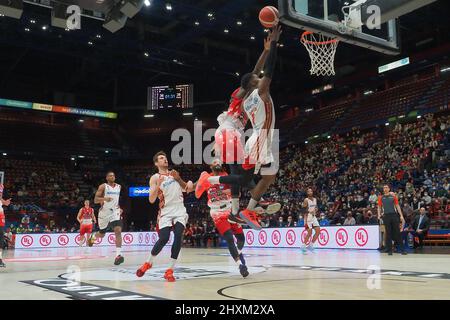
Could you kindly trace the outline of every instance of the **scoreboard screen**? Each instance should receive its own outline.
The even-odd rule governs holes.
[[[148,110],[155,110],[170,109],[174,108],[179,109],[188,109],[193,108],[193,85],[179,85],[175,86],[166,86],[150,87],[148,90]]]

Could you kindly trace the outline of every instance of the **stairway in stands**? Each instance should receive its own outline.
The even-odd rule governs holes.
[[[89,158],[96,158],[96,153],[95,148],[93,144],[96,141],[90,141],[87,132],[83,129],[79,131],[79,134],[82,142],[83,152],[86,153],[82,155]]]
[[[418,102],[416,107],[414,108],[417,109],[422,109],[427,107],[428,103],[432,97],[436,95],[442,88],[446,81],[445,79],[440,79],[432,83],[429,89],[424,92],[426,92],[421,98]]]
[[[82,173],[78,171],[69,170],[68,172],[70,177],[74,183],[76,183],[79,189],[80,189],[80,193],[85,199],[89,199],[93,197],[92,186],[90,186],[85,182],[84,181]]]

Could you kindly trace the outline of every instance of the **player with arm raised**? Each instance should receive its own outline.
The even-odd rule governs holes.
[[[272,151],[272,144],[275,122],[275,114],[274,105],[270,93],[270,87],[276,66],[278,41],[281,34],[281,26],[276,26],[271,33],[270,52],[264,67],[264,77],[261,79],[256,75],[252,73],[247,74],[242,77],[241,86],[246,92],[243,103],[243,107],[252,125],[254,130],[252,135],[246,143],[245,152],[245,160],[242,166],[243,170],[242,174],[223,177],[211,177],[207,180],[213,184],[220,184],[222,183],[234,185],[245,186],[252,180],[254,175],[262,167],[261,174],[262,178],[251,192],[251,199],[246,209],[239,214],[241,218],[252,228],[257,230],[261,229],[255,209],[262,196],[268,189],[275,180],[277,171],[273,166],[275,160]]]
[[[91,248],[97,238],[103,238],[108,230],[112,229],[115,234],[116,256],[114,264],[119,265],[124,262],[124,258],[121,254],[122,240],[122,224],[121,215],[122,211],[119,204],[121,189],[121,185],[115,183],[116,178],[114,172],[111,171],[106,174],[106,183],[100,185],[95,195],[94,203],[101,205],[98,215],[98,224],[100,229],[96,234],[92,233],[88,241],[88,244]]]
[[[218,117],[219,127],[216,131],[215,136],[215,156],[219,157],[222,163],[229,165],[231,174],[238,175],[242,173],[242,169],[241,165],[244,159],[244,149],[241,140],[243,136],[244,130],[248,121],[248,118],[242,107],[243,98],[246,96],[246,90],[240,87],[232,93],[228,110]],[[238,184],[231,185],[232,199],[232,213],[229,219],[231,223],[244,223],[238,217],[239,209],[240,187]],[[270,34],[264,42],[264,49],[255,66],[251,73],[260,76],[270,51]],[[253,180],[249,184],[250,188],[254,187]]]
[[[156,257],[162,250],[169,240],[172,229],[174,233],[174,241],[172,245],[170,264],[163,277],[169,282],[175,282],[174,270],[179,254],[181,250],[183,234],[188,220],[188,215],[184,203],[183,192],[189,192],[193,191],[193,183],[190,181],[186,183],[180,177],[179,173],[174,170],[170,171],[168,167],[168,162],[166,154],[161,151],[156,154],[153,158],[154,165],[158,168],[158,173],[152,176],[149,183],[150,187],[149,202],[153,204],[159,198],[159,210],[157,226],[159,231],[159,238],[152,250],[147,261],[135,272],[138,277],[142,277],[152,266]]]

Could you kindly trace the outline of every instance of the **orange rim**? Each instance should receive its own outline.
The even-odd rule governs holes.
[[[311,41],[306,39],[306,36],[311,35],[315,34],[314,33],[310,31],[305,31],[301,36],[301,41],[304,43],[308,44],[321,45],[325,45],[337,43],[339,41],[336,39],[331,39],[327,41],[318,42],[316,41]]]

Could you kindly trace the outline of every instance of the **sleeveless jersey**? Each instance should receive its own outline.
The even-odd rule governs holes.
[[[245,100],[243,103],[243,107],[252,125],[254,130],[259,134],[264,134],[262,130],[273,130],[275,126],[275,112],[273,103],[272,98],[267,102],[263,101],[259,94],[258,89],[255,89]],[[268,134],[267,131],[265,134]]]
[[[241,89],[239,88],[232,93],[229,106],[228,111],[221,114],[217,119],[222,130],[223,129],[234,129],[243,131],[248,121],[248,118],[242,107],[243,99],[238,98],[237,95]]]
[[[314,199],[312,200],[308,198],[305,199],[307,199],[308,207],[308,213],[313,214],[315,214],[315,210],[317,207],[317,200],[316,198],[312,198]]]
[[[82,209],[81,220],[81,224],[85,225],[86,224],[88,225],[93,223],[92,218],[93,214],[94,216],[94,212],[93,208],[88,207],[90,208],[83,207]]]
[[[121,189],[121,187],[119,184],[115,184],[114,187],[110,186],[109,184],[105,183],[105,190],[104,197],[107,197],[112,198],[112,201],[108,202],[105,201],[101,209],[112,210],[118,210],[119,208],[119,201]]]
[[[170,206],[179,205],[184,205],[183,191],[179,183],[171,176],[167,174],[161,174],[164,178],[164,180],[161,184],[160,189],[158,195],[159,201],[159,206],[162,212],[164,211],[163,209]],[[160,174],[157,174],[157,178],[159,178]]]

